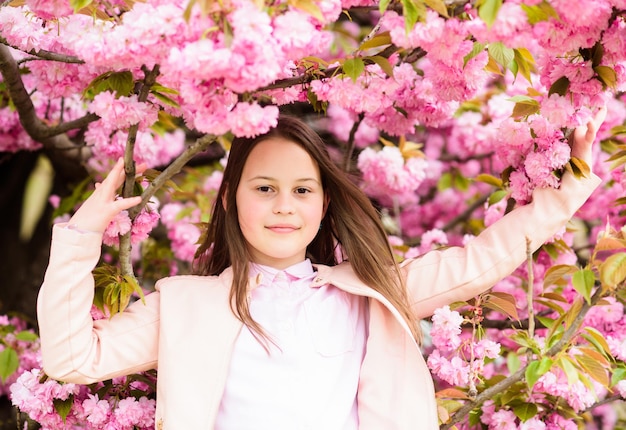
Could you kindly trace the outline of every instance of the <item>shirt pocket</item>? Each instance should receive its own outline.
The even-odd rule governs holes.
[[[328,291],[320,297],[305,302],[304,306],[307,323],[314,350],[324,357],[335,357],[355,350],[359,311],[357,299],[340,290],[330,287],[333,291]]]

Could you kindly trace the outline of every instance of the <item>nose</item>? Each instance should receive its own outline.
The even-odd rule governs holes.
[[[286,192],[278,192],[274,201],[274,205],[273,212],[276,214],[290,214],[294,213],[294,208],[291,194]]]

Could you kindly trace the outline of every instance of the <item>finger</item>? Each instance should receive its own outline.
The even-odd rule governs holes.
[[[122,158],[120,158],[113,167],[106,177],[102,182],[102,186],[106,187],[105,191],[113,195],[117,189],[124,183],[125,177],[124,166],[124,162]]]
[[[593,121],[597,131],[605,120],[607,115],[607,109],[604,105],[603,107],[599,109],[594,118]]]
[[[118,212],[124,210],[126,210],[137,205],[141,203],[142,199],[140,196],[133,196],[135,197],[124,198],[116,200],[114,204],[116,205],[116,209]]]
[[[140,175],[144,173],[147,169],[147,164],[145,163],[141,163],[136,165],[136,169],[137,175]]]

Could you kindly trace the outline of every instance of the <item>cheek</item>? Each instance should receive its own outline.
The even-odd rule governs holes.
[[[250,226],[254,226],[254,224],[260,222],[262,213],[262,205],[249,200],[242,199],[242,202],[238,201],[237,208],[238,206],[238,219],[240,224],[242,228]]]

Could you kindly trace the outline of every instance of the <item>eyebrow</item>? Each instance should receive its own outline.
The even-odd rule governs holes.
[[[260,180],[277,181],[277,179],[273,177],[259,175],[249,179],[248,182],[256,180]],[[307,177],[303,177],[305,178],[299,178],[294,181],[297,182],[309,182],[311,181],[320,184],[320,180],[319,182],[316,178]]]

